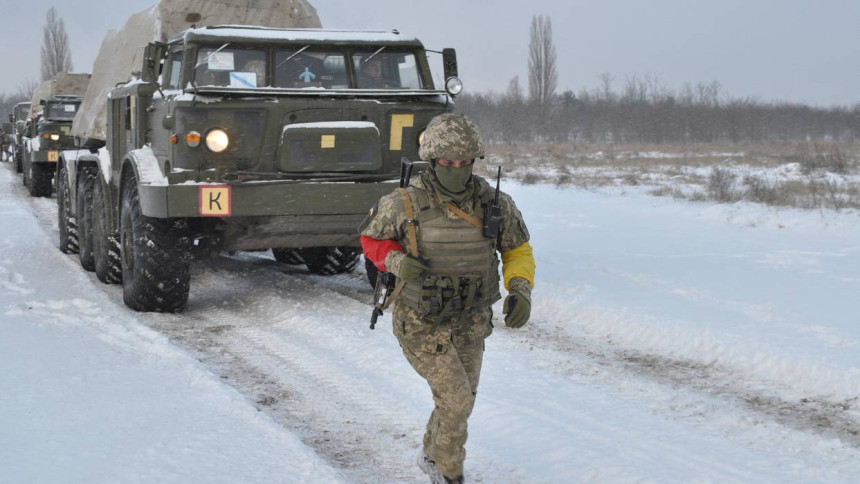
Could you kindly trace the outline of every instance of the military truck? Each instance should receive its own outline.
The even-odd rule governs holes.
[[[23,170],[23,161],[22,156],[23,136],[31,106],[31,102],[22,102],[15,105],[11,114],[10,112],[10,120],[13,129],[12,134],[11,154],[15,165],[16,172],[20,174]]]
[[[416,158],[423,129],[433,117],[452,108],[452,98],[461,91],[454,49],[443,50],[445,87],[434,84],[426,50],[420,41],[395,31],[330,31],[319,29],[285,29],[243,26],[211,26],[187,29],[165,42],[150,42],[141,59],[138,76],[108,94],[105,143],[81,140],[88,152],[61,155],[57,188],[60,246],[67,253],[79,249],[82,264],[105,282],[122,282],[124,304],[138,311],[177,312],[186,306],[190,284],[189,261],[227,251],[272,249],[278,261],[305,264],[311,272],[328,274],[353,270],[359,258],[357,227],[378,198],[396,187],[401,157]],[[363,67],[377,62],[372,77]]]
[[[50,197],[53,190],[53,182],[60,151],[75,148],[75,139],[70,133],[72,122],[82,100],[82,96],[66,95],[57,95],[41,101],[43,108],[40,114],[28,120],[26,127],[27,142],[22,145],[22,160],[23,182],[32,197]]]

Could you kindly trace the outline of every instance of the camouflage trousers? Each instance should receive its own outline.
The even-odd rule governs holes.
[[[456,320],[435,325],[432,320],[423,320],[414,309],[401,305],[395,305],[393,316],[393,330],[408,361],[417,373],[429,383],[435,405],[428,422],[423,442],[425,455],[434,462],[443,475],[452,477],[462,475],[467,435],[467,421],[473,409],[482,365],[485,338],[492,333],[492,310],[488,307],[473,310]]]

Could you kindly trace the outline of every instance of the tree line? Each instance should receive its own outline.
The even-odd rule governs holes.
[[[517,78],[513,79],[505,93],[465,93],[457,98],[457,110],[474,118],[491,143],[531,143],[552,142],[681,144],[690,143],[756,143],[772,141],[817,140],[860,141],[860,104],[850,107],[819,107],[787,102],[764,102],[747,98],[732,98],[721,95],[719,82],[686,85],[678,92],[665,89],[653,76],[629,77],[620,93],[614,89],[612,76],[602,73],[598,87],[575,94],[569,90],[551,96],[551,102],[540,102],[531,96],[526,98]]]

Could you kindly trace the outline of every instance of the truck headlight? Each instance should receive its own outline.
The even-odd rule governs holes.
[[[447,92],[453,96],[455,96],[461,93],[463,89],[463,83],[459,78],[455,77],[451,77],[446,80],[445,87]]]
[[[218,153],[225,151],[229,145],[229,136],[223,129],[213,129],[206,134],[206,146],[212,151]]]
[[[50,137],[50,139],[54,141],[58,141],[60,139],[60,135],[58,134],[51,134]]]

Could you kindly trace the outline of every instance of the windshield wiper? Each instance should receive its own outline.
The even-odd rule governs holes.
[[[378,54],[383,50],[387,47],[386,46],[382,46],[384,47],[381,47],[366,58],[362,59],[361,63],[364,64],[371,60],[372,58]]]
[[[231,44],[228,42],[223,45],[213,52],[209,54],[206,58],[197,63],[194,67],[195,70],[199,67],[204,64],[208,64],[209,60],[216,54],[218,53],[225,48]]]
[[[224,44],[213,52],[209,54],[206,58],[198,62],[194,67],[192,71],[193,75],[191,81],[192,88],[194,89],[194,100],[196,100],[198,86],[196,80],[197,68],[204,64],[208,64],[209,60],[216,54],[223,50],[225,48],[231,44],[229,42]]]
[[[292,59],[302,52],[310,47],[310,45],[306,45],[288,57],[283,61],[276,66],[275,69],[276,69],[282,66],[283,64]]]

